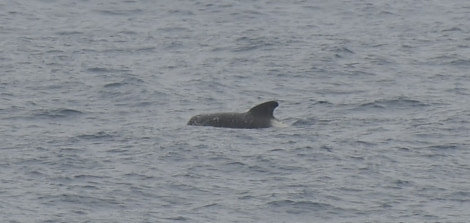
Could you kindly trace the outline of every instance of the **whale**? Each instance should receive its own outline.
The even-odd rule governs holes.
[[[201,114],[194,116],[188,121],[187,125],[198,126],[207,126],[227,128],[236,128],[249,129],[266,128],[273,127],[276,123],[280,123],[273,115],[274,109],[280,104],[276,101],[268,101],[257,105],[253,107],[246,112],[241,113],[233,112],[226,112],[205,114]]]

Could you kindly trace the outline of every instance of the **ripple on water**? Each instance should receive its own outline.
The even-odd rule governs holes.
[[[50,119],[58,119],[67,118],[67,119],[71,118],[78,117],[84,114],[82,111],[73,109],[65,108],[61,108],[57,109],[45,109],[35,110],[31,116],[29,117],[31,118]]]

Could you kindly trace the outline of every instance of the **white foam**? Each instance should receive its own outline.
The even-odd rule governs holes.
[[[287,127],[289,126],[276,119],[272,119],[271,121],[271,125],[274,127],[278,127],[280,128]]]

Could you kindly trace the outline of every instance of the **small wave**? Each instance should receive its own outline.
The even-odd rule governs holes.
[[[332,47],[325,47],[321,49],[324,51],[329,51],[333,53],[334,53],[335,57],[340,58],[342,58],[348,55],[356,54],[355,53],[355,52],[348,48],[344,46],[336,46]]]
[[[62,35],[60,36],[65,35],[63,36],[70,35],[79,35],[83,34],[83,32],[75,31],[59,31],[61,32],[56,32],[57,35]]]
[[[466,66],[470,65],[470,60],[464,59],[458,59],[450,61],[451,66],[452,65],[459,66]]]
[[[106,84],[102,87],[106,88],[110,88],[119,87],[125,85],[125,83],[121,82],[114,82],[116,83],[112,83]]]
[[[437,65],[435,64],[442,65],[463,66],[466,67],[470,65],[470,59],[458,55],[452,54],[454,55],[443,55],[435,57],[430,58],[428,61],[429,64]],[[467,46],[458,46],[461,48],[467,48]]]
[[[293,124],[292,122],[292,126],[311,126],[316,125],[314,124],[318,121],[316,119],[312,117],[313,118],[310,118],[300,119],[296,121]]]
[[[468,198],[470,197],[470,192],[466,191],[458,191],[451,193],[449,197],[452,200],[460,202],[468,202]]]
[[[179,26],[170,26],[168,27],[158,28],[156,29],[160,32],[173,32],[180,33],[189,32],[192,30],[190,29],[185,27]]]
[[[302,213],[310,213],[313,211],[332,209],[335,208],[331,206],[331,205],[323,203],[311,201],[301,201],[284,200],[280,200],[276,201],[272,201],[266,204],[269,206],[275,208],[284,209],[286,212],[291,213],[301,214]]]
[[[276,45],[281,45],[275,41],[271,41],[267,39],[257,38],[241,37],[235,40],[238,44],[237,45],[239,46],[232,51],[237,52],[243,52],[257,50],[257,49],[270,47]]]
[[[187,221],[191,220],[187,218],[182,216],[178,216],[174,217],[164,217],[161,219],[172,221],[177,221],[180,222]]]
[[[91,140],[97,139],[110,138],[114,136],[110,133],[102,131],[98,132],[90,134],[83,134],[76,137],[80,139]]]
[[[455,150],[460,148],[458,144],[449,143],[451,144],[435,145],[429,146],[428,148],[432,150],[442,151],[449,150]]]
[[[354,51],[353,51],[348,48],[343,46],[344,47],[335,47],[333,51],[337,53],[338,53],[345,54],[343,53],[351,54],[355,54]]]
[[[88,68],[87,71],[89,72],[100,73],[111,72],[111,70],[106,68],[98,67],[94,67],[92,68]]]
[[[143,52],[151,52],[155,51],[156,47],[150,46],[147,47],[143,46],[145,47],[134,48],[136,49],[132,50],[133,51],[142,53]]]
[[[379,101],[378,102],[383,104],[387,106],[392,106],[409,107],[420,107],[427,106],[427,104],[422,102],[418,100],[411,99],[404,97],[400,97],[396,99],[395,99]]]
[[[90,67],[92,68],[87,68],[86,71],[92,73],[119,73],[128,72],[128,70],[124,69],[115,69],[111,68],[97,67]]]
[[[452,28],[445,29],[440,32],[451,32],[460,31],[458,32],[464,31],[459,27],[450,27]]]
[[[140,9],[124,9],[122,10],[95,10],[99,13],[105,15],[109,15],[113,16],[120,15],[137,15],[142,13],[142,10]]]
[[[97,206],[102,207],[112,207],[119,204],[119,201],[113,198],[108,198],[104,196],[89,196],[85,194],[73,193],[62,193],[58,192],[57,194],[51,194],[45,195],[39,198],[42,203],[51,204],[61,204],[63,205],[67,203],[72,203],[76,204],[79,203],[91,207]]]
[[[139,85],[145,82],[142,79],[133,77],[130,77],[118,82],[109,83],[104,85],[103,87],[106,88],[112,88],[119,87],[127,85]]]
[[[376,100],[372,102],[369,102],[361,104],[356,108],[358,109],[402,109],[409,108],[424,107],[429,105],[419,100],[412,99],[405,97],[397,97],[399,98],[391,99],[384,99]]]
[[[66,109],[55,109],[45,110],[41,110],[34,112],[33,117],[46,118],[69,118],[78,116],[83,114],[83,112],[76,110],[72,109],[68,109],[64,108]]]

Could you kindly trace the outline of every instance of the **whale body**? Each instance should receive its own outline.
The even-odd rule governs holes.
[[[248,129],[261,128],[266,128],[271,127],[277,122],[278,122],[276,118],[274,118],[273,113],[274,109],[279,105],[277,101],[269,101],[255,106],[248,111],[243,113],[227,112],[220,113],[202,114],[194,116],[189,120],[188,125],[201,126],[208,126],[230,128],[244,128]]]

